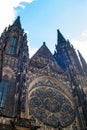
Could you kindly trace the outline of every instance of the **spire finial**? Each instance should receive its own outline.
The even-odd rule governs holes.
[[[43,41],[43,45],[46,45],[45,41],[44,43]]]
[[[65,38],[63,36],[59,30],[58,28],[57,31],[57,44],[66,42]]]
[[[16,20],[15,20],[13,24],[21,28],[20,17],[19,15]]]

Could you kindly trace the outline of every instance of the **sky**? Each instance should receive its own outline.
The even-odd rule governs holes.
[[[20,16],[20,18],[22,26],[27,34],[28,38],[28,42],[29,48],[30,57],[41,47],[44,41],[45,41],[47,46],[53,54],[55,49],[55,45],[57,42],[57,29],[59,29],[61,33],[62,33],[66,40],[68,39],[72,45],[73,45],[76,50],[79,50],[87,62],[87,0],[0,0],[0,34],[1,34],[6,26],[7,28],[9,24],[11,25],[15,20],[18,17],[16,16]]]

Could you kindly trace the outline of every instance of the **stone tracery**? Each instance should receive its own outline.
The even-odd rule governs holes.
[[[36,118],[43,122],[44,124],[54,127],[58,127],[58,126],[60,122],[61,127],[65,127],[71,124],[73,121],[75,117],[75,115],[74,108],[72,103],[69,99],[68,97],[62,90],[61,86],[50,79],[47,79],[47,77],[45,78],[37,79],[38,80],[34,83],[36,84],[32,84],[30,89],[29,92],[30,92],[29,95],[29,106],[31,114],[33,114],[35,117]],[[54,83],[56,85],[56,89],[54,85]],[[61,89],[57,89],[58,86],[58,88],[60,87]],[[45,80],[46,79],[46,82]]]

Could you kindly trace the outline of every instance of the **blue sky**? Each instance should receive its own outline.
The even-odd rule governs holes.
[[[20,16],[21,20],[22,27],[24,28],[25,32],[27,32],[28,36],[29,46],[30,51],[30,55],[32,55],[36,50],[40,48],[43,43],[44,40],[53,54],[55,46],[57,39],[57,29],[59,29],[66,39],[69,39],[70,43],[74,45],[75,49],[79,49],[82,54],[86,60],[87,62],[87,12],[87,0],[16,0],[15,2],[11,2],[15,0],[8,0],[9,4],[8,2],[7,5],[5,0],[1,0],[3,3],[1,12],[2,12],[3,16],[1,17],[0,15],[0,17],[2,20],[2,24],[5,19],[9,21],[6,24],[5,22],[5,26],[7,26],[13,22],[17,16]],[[6,8],[6,12],[2,10],[4,9],[3,8]],[[3,26],[2,30],[4,28]],[[2,4],[1,2],[0,5]],[[9,8],[9,12],[8,10]],[[6,18],[7,15],[7,19]]]

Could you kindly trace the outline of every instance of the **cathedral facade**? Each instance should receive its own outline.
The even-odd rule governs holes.
[[[2,78],[0,82],[0,130],[87,130],[87,63],[78,50],[77,54],[74,48],[69,41],[65,39],[59,30],[57,30],[57,42],[55,46],[54,54],[51,53],[45,42],[43,44],[39,49],[33,56],[34,57],[29,58],[29,52],[27,42],[27,36],[23,29],[22,29],[20,21],[20,16],[14,22],[14,23],[4,30],[0,37],[0,48],[3,56],[2,61],[0,60],[3,64],[0,63],[2,70],[1,75],[2,73]]]

